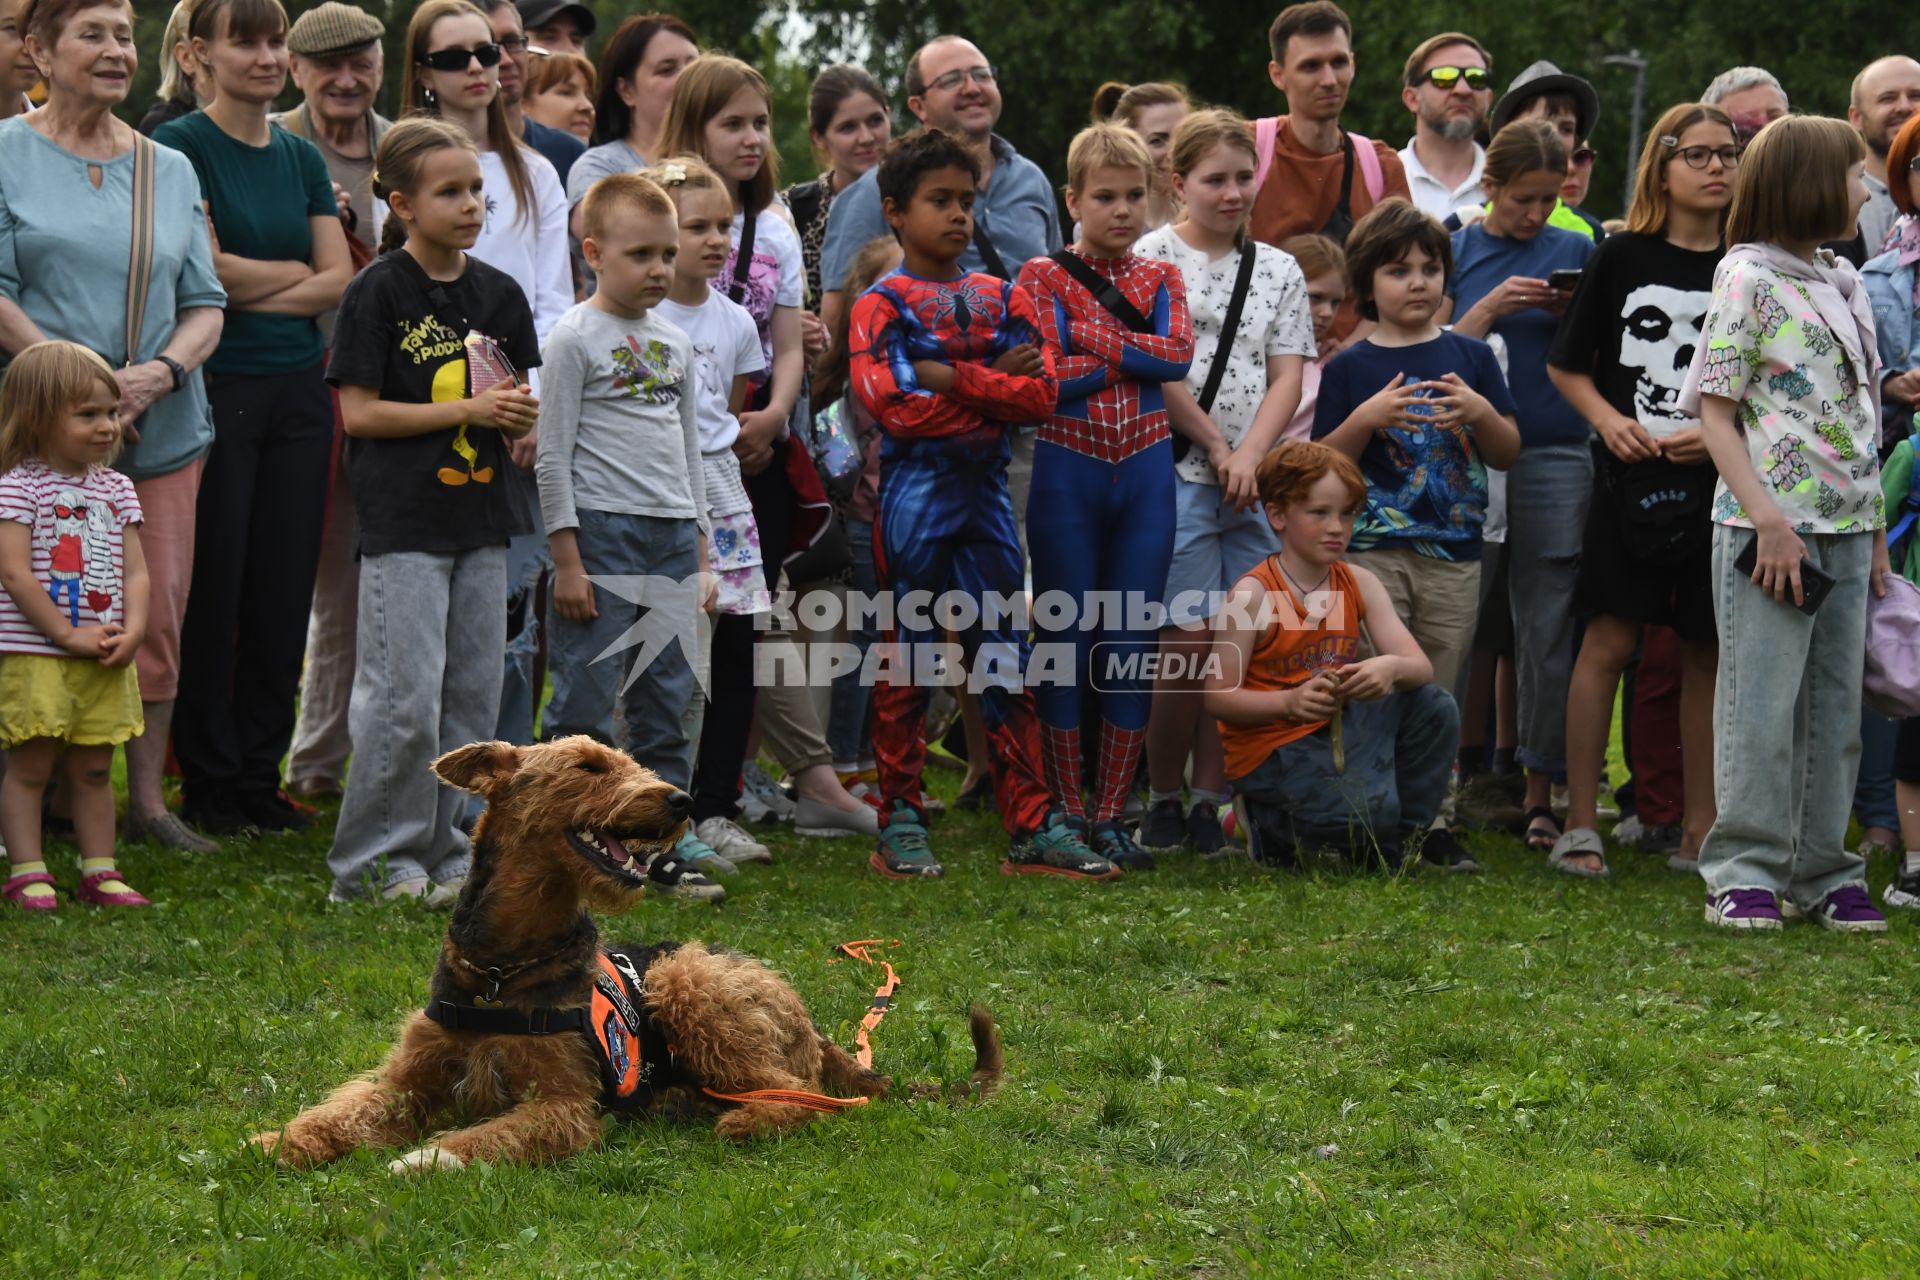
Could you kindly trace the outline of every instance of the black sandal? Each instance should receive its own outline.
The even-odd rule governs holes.
[[[1564,832],[1563,825],[1549,807],[1535,806],[1526,811],[1525,839],[1528,846],[1537,849],[1551,850]],[[1541,823],[1549,824],[1548,830],[1541,827]]]

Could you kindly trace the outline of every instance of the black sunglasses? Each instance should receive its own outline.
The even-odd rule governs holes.
[[[1463,68],[1455,66],[1437,66],[1415,76],[1413,83],[1427,82],[1442,90],[1450,90],[1463,78],[1469,89],[1476,92],[1490,88],[1490,75],[1482,68]]]
[[[439,72],[457,72],[465,70],[471,61],[477,60],[482,68],[492,67],[500,63],[504,52],[500,44],[489,42],[470,48],[450,48],[424,54],[419,58],[419,64]]]

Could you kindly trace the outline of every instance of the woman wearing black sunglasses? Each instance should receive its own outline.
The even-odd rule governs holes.
[[[499,70],[503,53],[484,14],[467,0],[429,0],[413,14],[405,44],[402,96],[406,109],[424,111],[461,126],[474,140],[481,156],[485,195],[485,224],[471,255],[513,277],[526,293],[541,340],[573,303],[566,234],[564,193],[553,165],[517,138],[499,93]],[[530,465],[532,436],[514,451]],[[385,209],[376,209],[376,221],[384,222]]]

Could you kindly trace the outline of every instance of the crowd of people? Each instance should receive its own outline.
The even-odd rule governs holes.
[[[1862,706],[1868,616],[1920,554],[1902,542],[1920,383],[1920,61],[1886,56],[1859,72],[1846,121],[1794,114],[1775,76],[1734,67],[1647,130],[1624,220],[1586,212],[1601,98],[1588,80],[1538,60],[1496,87],[1493,51],[1460,31],[1424,39],[1404,62],[1405,148],[1344,128],[1357,32],[1331,0],[1292,4],[1268,31],[1279,113],[1249,121],[1166,82],[1103,85],[1060,167],[1020,153],[997,129],[1008,106],[988,52],[958,34],[919,47],[901,86],[915,129],[896,138],[892,94],[859,66],[822,70],[806,107],[819,176],[782,187],[767,79],[666,13],[629,17],[601,43],[592,11],[564,0],[426,0],[408,22],[393,121],[379,114],[385,25],[363,7],[329,0],[291,22],[278,0],[181,0],[157,49],[137,49],[125,0],[0,0],[0,820],[14,908],[58,909],[44,839],[70,826],[86,903],[145,905],[114,856],[122,841],[206,855],[230,837],[308,829],[335,797],[331,897],[452,904],[472,870],[474,806],[427,766],[468,741],[588,734],[618,745],[692,797],[688,832],[645,872],[659,894],[714,901],[740,865],[773,860],[753,825],[859,840],[880,876],[938,878],[924,768],[935,744],[966,762],[956,807],[997,810],[1009,838],[1003,871],[1112,881],[1174,850],[1476,872],[1462,830],[1510,825],[1559,872],[1596,879],[1630,846],[1702,881],[1711,924],[1884,931],[1865,879],[1875,850],[1899,853],[1885,904],[1920,909],[1920,729]],[[896,602],[820,634],[793,595]],[[121,119],[139,60],[161,61],[161,95],[136,130]],[[774,678],[829,643],[856,656],[825,681]],[[1618,699],[1630,782],[1609,788],[1604,761]],[[110,767],[124,744],[128,808],[117,817]],[[913,612],[915,592],[970,607]],[[979,606],[1031,598],[1031,618]]]

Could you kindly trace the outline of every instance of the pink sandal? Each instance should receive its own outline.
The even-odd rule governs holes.
[[[57,895],[27,896],[23,891],[29,886],[42,884],[51,886],[56,883],[54,877],[49,873],[43,871],[10,876],[0,888],[0,897],[20,909],[28,911],[57,911],[59,904]]]
[[[111,907],[134,907],[151,905],[150,900],[129,888],[123,891],[105,891],[97,887],[102,883],[116,881],[124,882],[124,873],[115,867],[82,875],[76,896],[79,901],[93,905]]]

